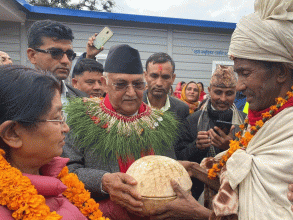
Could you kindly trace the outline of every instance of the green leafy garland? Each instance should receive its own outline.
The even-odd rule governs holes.
[[[92,147],[96,153],[106,160],[109,159],[116,160],[120,156],[125,160],[129,155],[133,155],[136,159],[141,157],[141,151],[148,151],[152,148],[156,154],[162,154],[171,147],[177,137],[178,131],[178,122],[170,112],[163,112],[159,110],[154,110],[147,106],[146,112],[134,117],[127,117],[117,113],[109,114],[105,108],[103,100],[99,98],[76,98],[70,100],[68,105],[65,107],[65,111],[68,115],[67,120],[73,134],[78,141],[79,147]]]

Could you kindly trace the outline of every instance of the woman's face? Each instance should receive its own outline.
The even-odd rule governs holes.
[[[181,91],[183,89],[186,84],[187,83],[182,83],[181,86]]]
[[[200,90],[203,91],[202,86],[199,82],[197,85]]]
[[[199,89],[196,83],[190,83],[186,88],[186,97],[187,101],[191,102],[195,102],[198,101],[199,93]]]
[[[42,165],[46,164],[50,161],[55,157],[61,155],[63,146],[64,144],[65,134],[69,132],[69,126],[64,122],[52,122],[48,121],[46,122],[37,122],[36,128],[30,129],[22,129],[21,135],[22,141],[22,147],[18,149],[18,153],[22,153],[22,157],[32,158],[32,163],[34,163]],[[56,93],[53,99],[51,108],[48,113],[40,118],[40,120],[62,120],[62,115],[61,111],[62,107],[60,94],[56,89]]]

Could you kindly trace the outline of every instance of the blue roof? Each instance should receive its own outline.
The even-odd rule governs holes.
[[[14,0],[17,2],[30,12],[33,13],[46,14],[50,15],[69,16],[89,18],[100,19],[105,19],[121,21],[128,21],[149,23],[171,25],[178,25],[198,27],[215,28],[232,29],[236,29],[236,23],[222,22],[211,21],[199,20],[185,19],[175,18],[161,17],[151,16],[137,15],[117,13],[107,12],[100,12],[80,10],[57,8],[34,6],[29,4],[24,0]]]

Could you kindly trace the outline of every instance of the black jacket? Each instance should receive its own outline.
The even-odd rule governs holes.
[[[189,108],[187,104],[180,100],[176,98],[169,96],[170,104],[170,109],[167,111],[173,112],[177,118],[181,123],[183,123],[189,114]],[[143,102],[147,104],[148,104],[147,97],[147,90],[146,90],[143,95]]]

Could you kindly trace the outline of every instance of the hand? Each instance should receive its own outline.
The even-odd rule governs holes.
[[[209,132],[207,131],[199,131],[197,135],[197,137],[196,144],[197,148],[202,150],[206,148],[211,147],[211,140],[209,136]]]
[[[230,130],[229,134],[227,135],[219,128],[218,127],[214,127],[214,129],[211,129],[207,132],[209,132],[209,136],[211,137],[211,144],[214,146],[223,150],[227,150],[229,147],[230,140],[234,139],[233,138],[233,131],[235,128],[235,126],[233,125]],[[215,129],[218,133],[218,134],[213,130]]]
[[[156,210],[151,211],[151,220],[174,219],[199,219],[208,218],[211,214],[211,210],[206,209],[206,208],[201,205],[188,193],[184,191],[176,181],[172,180],[171,179],[171,184],[177,196],[177,197],[174,201],[168,202],[165,206],[157,208]]]
[[[125,208],[132,213],[142,216],[142,207],[143,205],[141,195],[136,191],[135,186],[138,183],[135,179],[128,175],[124,173],[107,173],[103,176],[102,181],[103,190],[110,194],[110,199]]]
[[[193,167],[198,165],[197,163],[188,161],[182,161],[178,160],[179,163],[185,168],[188,173],[190,177],[193,177],[193,172],[194,168]]]
[[[96,36],[99,34],[95,33],[94,35],[90,37],[87,43],[86,49],[87,55],[86,53],[86,58],[94,59],[96,55],[100,53],[100,52],[104,50],[104,47],[103,46],[99,49],[96,48],[93,43],[96,38]]]
[[[292,202],[293,202],[293,184],[289,184],[288,188],[289,190],[288,194],[287,195],[288,199]],[[293,206],[292,204],[291,209],[293,212]]]

